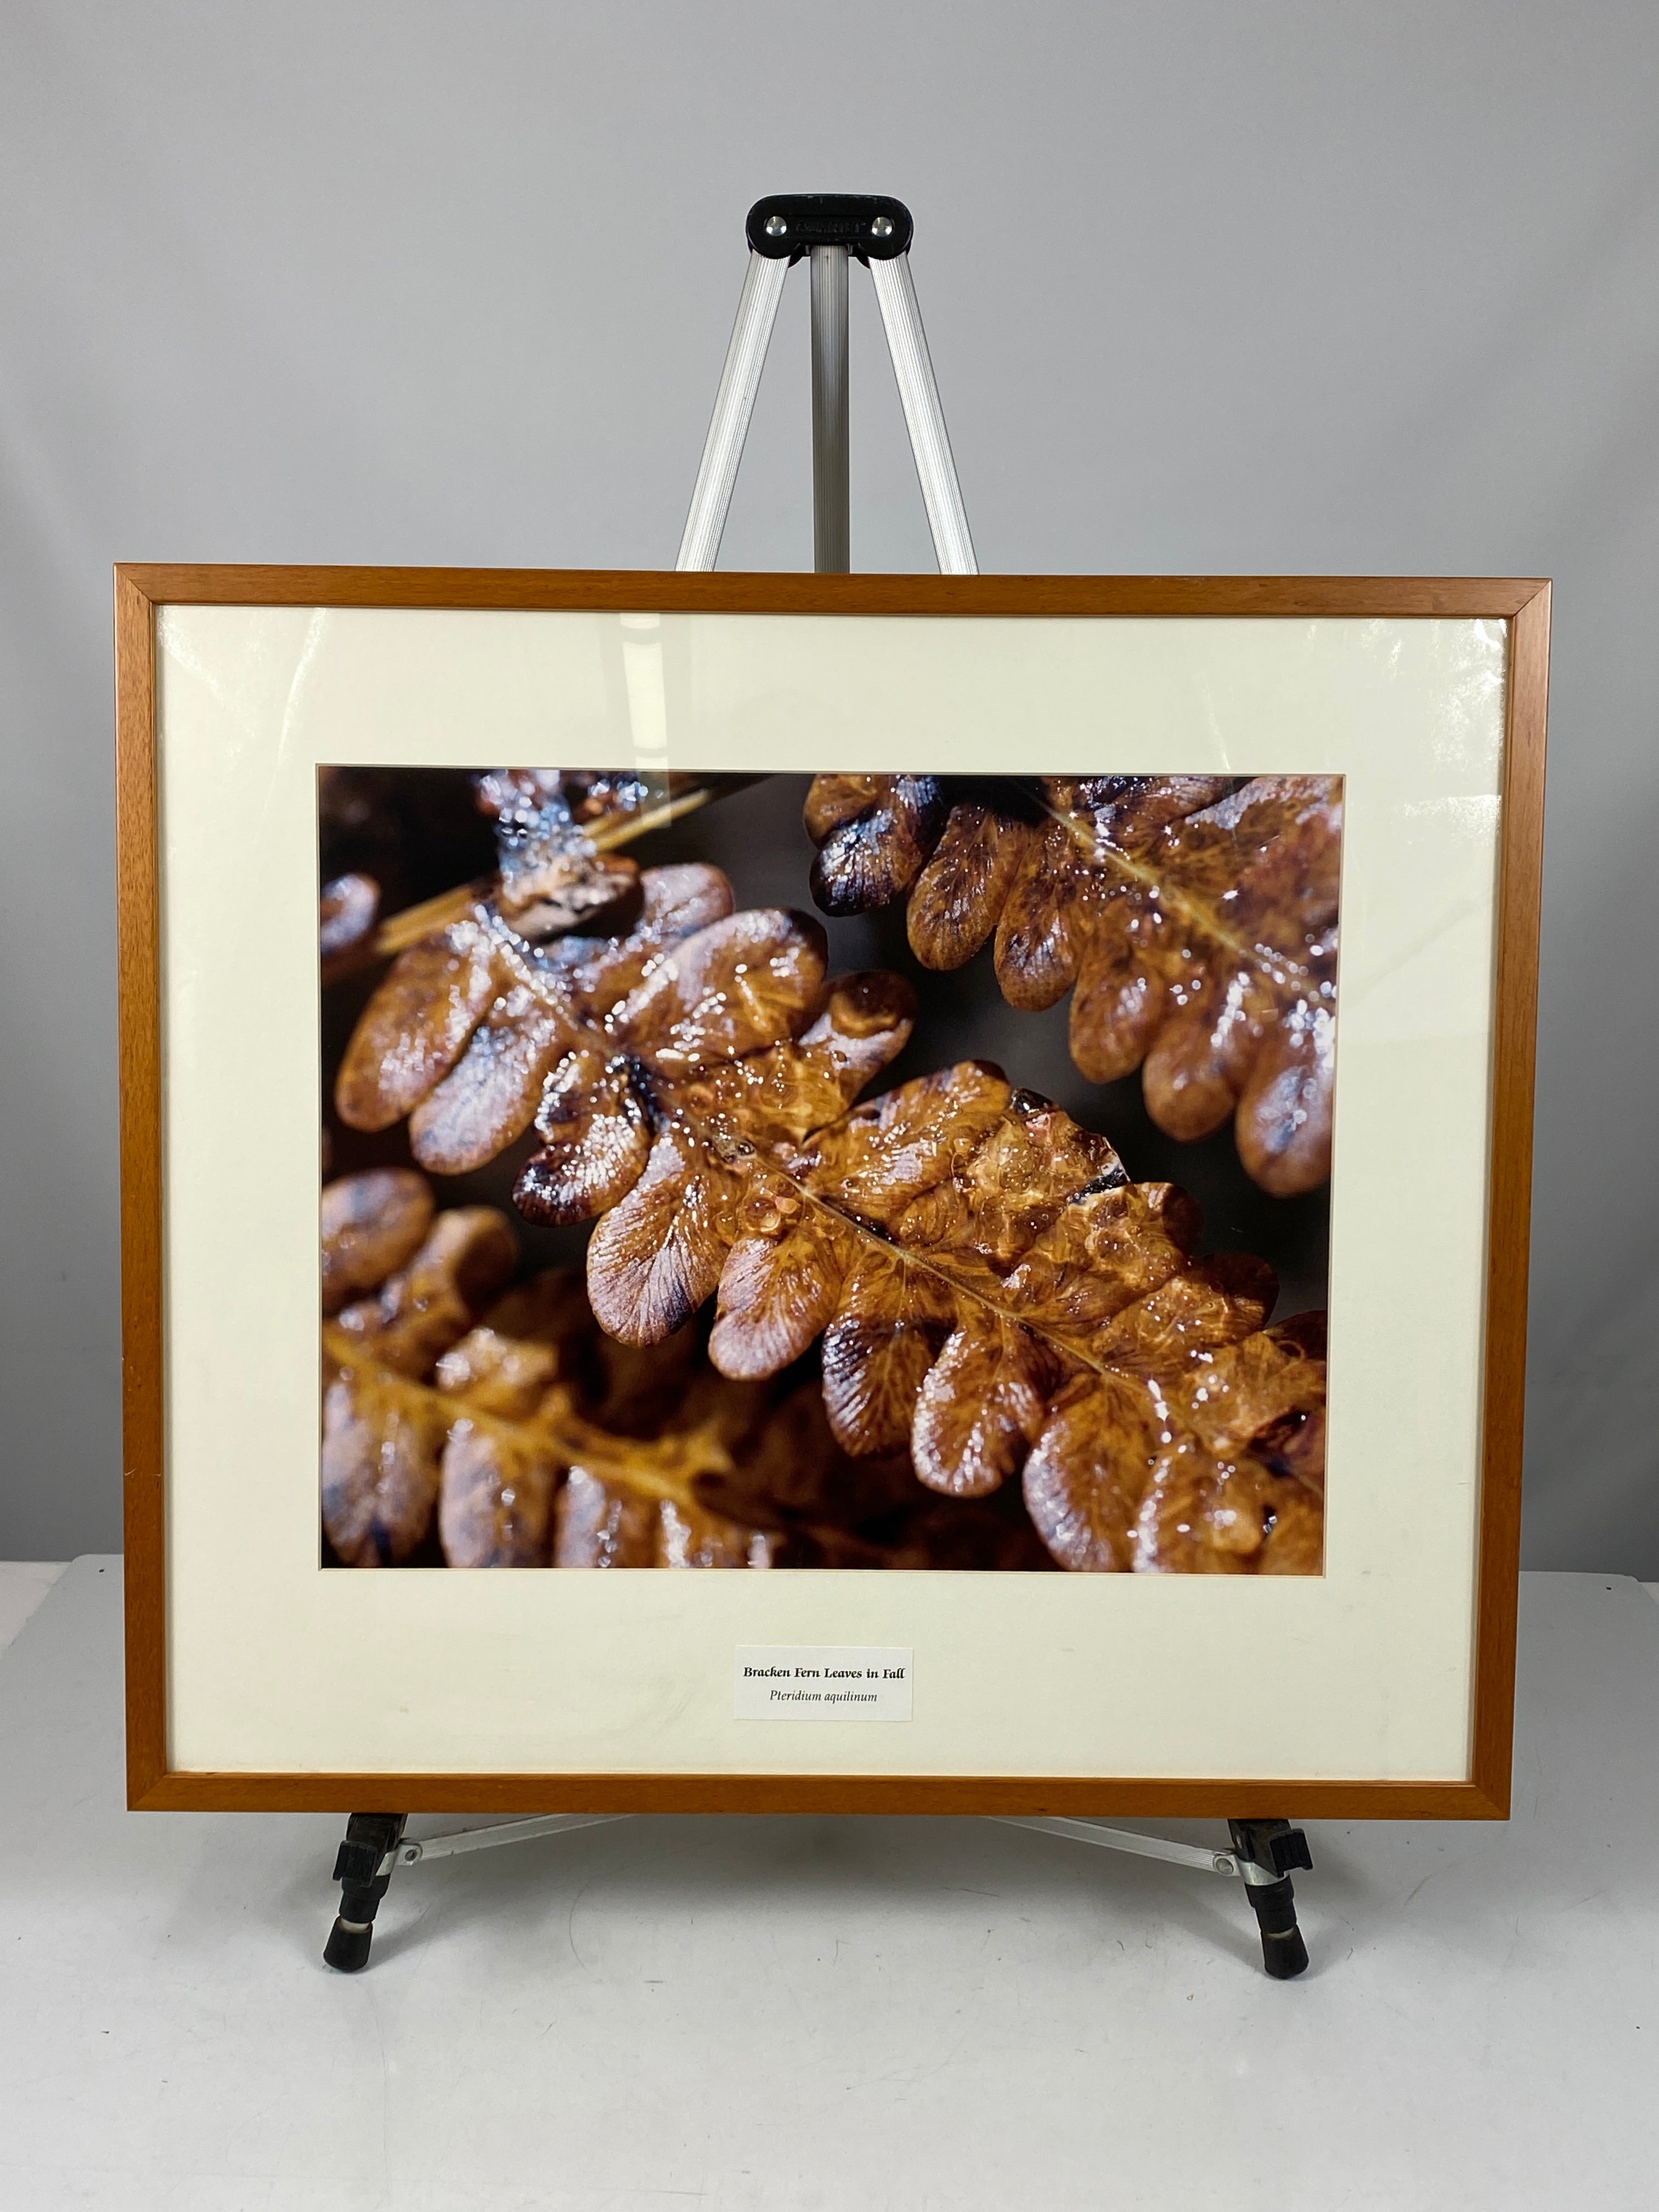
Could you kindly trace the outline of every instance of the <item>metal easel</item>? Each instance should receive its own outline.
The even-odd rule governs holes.
[[[815,571],[847,574],[850,568],[848,379],[848,277],[852,258],[870,268],[940,572],[976,574],[977,566],[908,264],[913,219],[901,201],[879,196],[814,194],[769,196],[751,208],[745,226],[750,256],[676,567],[684,571],[714,569],[787,274],[795,261],[810,257]],[[1267,1973],[1287,1980],[1304,1972],[1309,1960],[1297,1921],[1291,1874],[1313,1863],[1304,1832],[1283,1820],[1229,1820],[1230,1848],[1212,1850],[1074,1818],[989,1816],[1002,1824],[1240,1880],[1257,1919]],[[343,1894],[323,1956],[330,1966],[350,1972],[368,1964],[376,1911],[396,1869],[639,1816],[587,1814],[546,1815],[416,1841],[404,1840],[407,1814],[353,1814],[333,1870]]]

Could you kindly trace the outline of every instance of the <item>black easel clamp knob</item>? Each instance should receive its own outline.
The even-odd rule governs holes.
[[[894,259],[908,251],[914,233],[910,212],[901,201],[885,195],[817,194],[770,195],[755,203],[746,219],[745,234],[750,250],[768,259],[799,260],[815,246],[838,246],[862,262]]]

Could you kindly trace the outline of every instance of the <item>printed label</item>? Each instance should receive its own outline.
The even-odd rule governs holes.
[[[913,1650],[903,1647],[738,1646],[736,1652],[734,1717],[741,1720],[830,1721],[909,1721],[912,1717]]]

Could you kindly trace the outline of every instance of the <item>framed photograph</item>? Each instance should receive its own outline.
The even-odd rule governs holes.
[[[1509,1796],[1549,590],[1537,580],[848,577],[131,567],[117,570],[129,1802],[153,1808],[1504,1816]]]

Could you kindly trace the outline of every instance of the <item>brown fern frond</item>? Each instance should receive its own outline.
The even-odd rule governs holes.
[[[348,1565],[555,1566],[1038,1566],[1050,1564],[1024,1518],[930,1500],[902,1457],[854,1462],[834,1439],[814,1381],[734,1382],[709,1365],[700,1332],[688,1328],[647,1349],[617,1344],[597,1329],[578,1273],[553,1269],[500,1291],[516,1254],[507,1218],[488,1208],[460,1208],[433,1217],[425,1179],[404,1170],[372,1170],[329,1186],[322,1204],[325,1304],[337,1306],[345,1288],[373,1291],[324,1322],[323,1519],[334,1554]],[[364,1279],[402,1254],[380,1284]]]
[[[1336,1009],[1336,937],[1342,797],[1340,780],[1315,776],[996,779],[950,805],[938,778],[818,777],[807,803],[806,825],[820,847],[813,891],[827,912],[866,911],[908,892],[909,944],[925,967],[958,968],[994,935],[996,975],[1009,1004],[1041,1010],[1071,992],[1070,1049],[1081,1073],[1103,1084],[1141,1069],[1148,1111],[1159,1127],[1181,1140],[1206,1136],[1233,1116],[1240,1158],[1255,1182],[1278,1196],[1308,1190],[1328,1176]]]
[[[727,1063],[678,1092],[619,1091],[571,1073],[550,1175],[564,1192],[603,1190],[608,1206],[588,1247],[588,1296],[602,1326],[625,1342],[658,1341],[719,1286],[710,1357],[733,1379],[775,1375],[821,1339],[823,1400],[836,1440],[854,1456],[906,1449],[921,1481],[950,1497],[983,1497],[1024,1469],[1031,1518],[1063,1565],[1231,1570],[1264,1565],[1279,1498],[1293,1518],[1313,1496],[1310,1462],[1262,1458],[1273,1424],[1322,1409],[1323,1361],[1281,1354],[1266,1324],[1276,1293],[1271,1269],[1245,1254],[1197,1257],[1198,1209],[1172,1185],[1132,1183],[1110,1143],[981,1063],[963,1063],[847,1111],[823,1097],[791,1124],[781,1109],[812,1095],[801,1065],[818,1045],[813,1033],[771,1051],[765,1085],[750,1088],[744,1063]],[[1179,1449],[1180,1467],[1231,1499],[1242,1459],[1270,1474],[1255,1522],[1208,1509],[1188,1557],[1141,1509],[1175,1480],[1165,1452]],[[631,1132],[656,1115],[663,1124],[646,1155],[634,1144],[631,1188],[617,1200],[614,1170]],[[1115,1538],[1079,1541],[1066,1522],[1082,1500]]]

